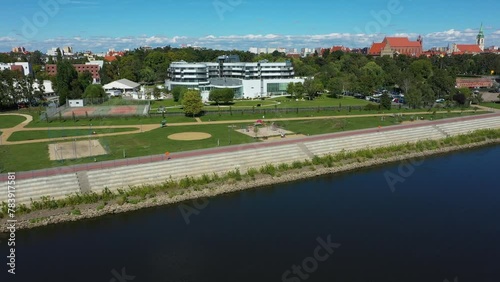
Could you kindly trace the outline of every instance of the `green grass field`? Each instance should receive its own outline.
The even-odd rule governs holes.
[[[492,103],[481,103],[482,106],[493,108],[498,109],[500,109],[500,103],[496,103],[490,102]]]
[[[34,140],[54,138],[68,137],[72,137],[87,136],[90,134],[90,129],[65,129],[63,130],[47,130],[25,131],[18,131],[13,133],[8,139],[8,141],[17,141]],[[113,128],[111,129],[92,129],[92,132],[95,132],[95,134],[103,134],[125,132],[137,130],[137,128]]]
[[[161,128],[148,132],[117,136],[103,137],[99,139],[104,146],[109,149],[110,155],[96,157],[98,161],[123,159],[124,151],[127,158],[159,154],[169,151],[174,153],[184,151],[216,147],[219,140],[220,146],[243,144],[257,142],[254,138],[229,129],[228,124],[214,125],[201,124],[197,125]],[[49,161],[47,152],[49,142],[28,144],[0,146],[0,172],[11,171],[22,171],[68,165],[94,162],[94,158],[87,158],[71,161]],[[388,126],[400,123],[394,118],[386,118],[384,122],[378,117],[367,117],[344,119],[346,123],[343,130],[340,126],[339,120],[331,119],[303,121],[289,121],[277,122],[283,127],[296,133],[311,135],[368,128],[374,128],[378,126]],[[183,132],[204,132],[212,134],[212,138],[196,141],[176,141],[168,139],[169,135]],[[424,115],[425,119],[437,119],[471,115],[475,113],[457,113],[429,115]],[[403,117],[408,121],[412,117]],[[39,134],[48,134],[45,130]],[[485,112],[476,112],[480,114]]]
[[[110,154],[97,157],[98,161],[123,159],[124,151],[127,158],[151,155],[156,154],[162,154],[167,151],[172,152],[176,152],[216,147],[218,139],[221,146],[243,144],[256,142],[253,138],[243,134],[228,129],[227,125],[199,125],[195,126],[171,127],[161,128],[148,132],[119,136],[103,137],[99,138],[103,146],[109,149]],[[50,161],[48,157],[48,142],[40,143],[0,146],[0,168],[1,172],[12,171],[22,171],[77,164],[88,163],[94,162],[94,158],[86,158],[70,161]],[[209,133],[213,136],[208,139],[196,141],[177,141],[166,138],[172,134],[182,132],[204,132]]]
[[[207,106],[204,106],[204,110],[211,111],[216,111],[220,109],[224,110],[230,107],[234,110],[258,108],[267,108],[271,109],[278,108],[313,108],[322,107],[355,106],[364,106],[372,103],[365,100],[357,99],[350,97],[344,97],[340,99],[324,97],[321,97],[314,100],[301,100],[297,101],[290,98],[281,97],[277,98],[262,100],[237,100],[231,103],[227,104],[216,105],[214,102]],[[158,108],[162,106],[167,107],[167,111],[172,112],[183,112],[181,103],[175,102],[171,99],[152,102],[151,108],[151,112],[156,112]],[[176,108],[170,108],[172,107],[178,107]]]
[[[275,123],[279,126],[299,134],[310,135],[314,135],[331,133],[371,128],[376,128],[380,126],[384,127],[399,124],[404,121],[412,121],[412,116],[403,116],[400,120],[400,118],[387,117],[382,120],[381,117],[364,117],[344,119],[337,119],[333,118],[322,120],[285,121]],[[434,120],[464,116],[482,114],[486,112],[471,113],[462,113],[438,114],[434,115],[430,114],[426,115],[419,115],[419,117],[424,117],[425,120]],[[414,120],[417,117],[413,117]]]
[[[15,126],[21,123],[27,119],[21,116],[11,115],[3,115],[1,116],[0,117],[0,128],[10,128]]]
[[[346,110],[339,111],[323,110],[303,111],[291,108],[284,112],[278,112],[273,109],[264,110],[262,108],[260,113],[250,114],[233,111],[233,114],[219,114],[221,115],[214,114],[206,115],[199,118],[203,121],[220,121],[243,120],[271,119],[282,118],[314,117],[328,117],[343,116],[360,115],[387,114],[399,114],[397,113],[409,114],[415,112],[425,112],[432,113],[434,110],[439,111],[446,111],[443,109],[404,109],[394,108],[390,110],[372,110],[368,111],[362,110],[352,110],[350,111]],[[453,109],[457,111],[461,109]]]
[[[121,117],[99,118],[91,119],[81,118],[74,121],[70,118],[62,121],[58,120],[53,120],[49,122],[43,121],[33,121],[25,127],[31,128],[42,127],[62,127],[85,126],[90,126],[91,123],[94,126],[128,125],[155,124],[161,124],[163,117],[161,116],[147,117],[138,116],[134,117]],[[197,122],[194,118],[182,116],[166,116],[165,118],[168,123],[193,122]]]

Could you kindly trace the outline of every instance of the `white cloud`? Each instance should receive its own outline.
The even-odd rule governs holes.
[[[381,41],[386,34],[339,33],[330,33],[328,34],[293,35],[265,34],[223,35],[209,35],[198,37],[176,36],[171,37],[162,35],[149,36],[147,35],[120,37],[101,36],[87,37],[80,35],[66,38],[62,37],[51,38],[35,42],[23,41],[19,36],[11,35],[4,37],[0,37],[0,50],[9,51],[13,46],[21,45],[31,50],[39,50],[44,51],[53,47],[59,47],[68,45],[79,51],[90,50],[98,52],[113,48],[118,50],[126,48],[132,49],[146,45],[154,47],[160,47],[168,45],[175,47],[185,44],[189,44],[209,48],[229,50],[234,49],[248,50],[249,47],[291,47],[298,48],[307,47],[311,48],[320,47],[327,47],[335,45],[342,45],[350,47],[368,47],[374,42]],[[462,30],[452,29],[423,34],[425,48],[430,48],[436,46],[446,46],[451,43],[475,43],[477,30],[470,29]],[[488,45],[500,45],[500,29],[486,34],[486,41]],[[419,34],[402,32],[394,34],[387,34],[387,36],[406,36],[416,40]]]

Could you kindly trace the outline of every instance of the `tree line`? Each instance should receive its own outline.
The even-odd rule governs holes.
[[[126,52],[125,55],[110,63],[105,63],[100,72],[101,83],[106,84],[118,79],[124,78],[145,84],[163,83],[167,79],[169,66],[172,62],[179,61],[195,62],[216,61],[218,56],[231,54],[240,56],[241,61],[257,62],[264,59],[272,62],[292,60],[296,76],[309,78],[304,84],[290,86],[289,94],[306,95],[313,99],[316,93],[326,90],[333,96],[347,92],[360,93],[366,95],[382,89],[397,90],[405,93],[407,102],[414,107],[426,106],[439,98],[451,99],[456,94],[455,83],[457,76],[466,76],[500,74],[500,56],[495,54],[463,55],[428,58],[424,56],[417,58],[401,55],[394,57],[374,57],[357,53],[327,52],[303,58],[287,58],[285,54],[277,52],[259,55],[248,52],[235,50],[231,51],[187,48],[173,48],[168,46],[150,50],[138,49]],[[50,77],[42,70],[45,62],[43,53],[36,51],[29,54],[0,54],[0,62],[29,61],[32,65],[34,75],[24,79],[26,81],[40,81],[44,79],[51,79],[62,103],[68,98],[86,97],[85,90],[93,82],[90,73],[78,74],[71,65],[75,63],[83,63],[82,59],[71,59],[57,58],[58,72],[57,77]],[[29,100],[34,96],[42,96],[35,91],[31,94],[19,89],[24,83],[15,84],[24,78],[5,70],[0,76],[0,106],[12,105],[20,96]],[[88,97],[103,95],[103,92],[94,90]]]

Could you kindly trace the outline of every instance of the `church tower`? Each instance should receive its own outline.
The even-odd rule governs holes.
[[[477,44],[482,51],[484,51],[485,47],[485,38],[483,29],[483,25],[481,23],[481,27],[479,32],[477,36]]]

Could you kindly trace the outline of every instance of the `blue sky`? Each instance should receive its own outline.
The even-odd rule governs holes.
[[[3,1],[0,13],[0,51],[8,51],[15,46],[24,46],[31,50],[38,49],[44,51],[52,47],[73,46],[75,50],[105,51],[110,48],[120,49],[137,47],[146,45],[155,47],[169,45],[177,47],[185,43],[209,48],[246,50],[250,47],[263,47],[310,48],[343,45],[351,47],[365,47],[387,35],[417,37],[420,33],[424,38],[424,47],[445,46],[451,43],[474,43],[480,24],[484,23],[487,46],[500,45],[500,21],[497,16],[500,5],[499,0],[484,0],[479,2],[456,0],[451,2],[430,0],[352,0],[348,1],[324,0],[295,1],[265,0],[170,0],[163,1],[135,0],[92,0],[88,1],[70,0],[28,0],[24,1]]]

